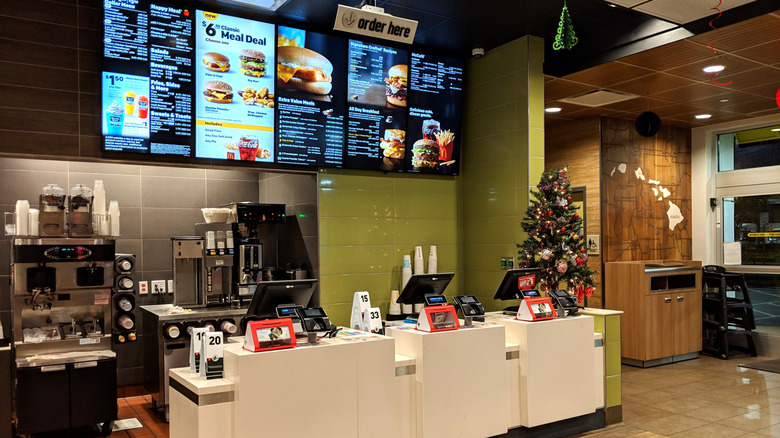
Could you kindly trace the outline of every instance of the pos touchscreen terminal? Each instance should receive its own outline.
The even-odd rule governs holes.
[[[524,268],[518,269],[508,270],[505,275],[494,296],[494,299],[505,301],[506,300],[515,300],[519,299],[541,297],[540,293],[534,289],[537,284],[537,278],[540,268]],[[503,314],[517,314],[519,306],[510,306],[503,310]]]

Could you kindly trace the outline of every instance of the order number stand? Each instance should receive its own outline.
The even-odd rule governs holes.
[[[384,334],[380,310],[378,307],[371,307],[369,293],[365,291],[354,292],[352,310],[350,321],[350,327],[355,329],[377,334]]]
[[[526,321],[537,321],[553,319],[557,317],[557,314],[553,305],[549,297],[540,297],[536,298],[525,298],[521,301],[516,318],[517,320]]]
[[[452,304],[447,305],[429,306],[423,307],[418,317],[417,326],[418,330],[429,332],[438,332],[443,331],[456,330],[460,328],[459,320],[458,320],[455,308]]]

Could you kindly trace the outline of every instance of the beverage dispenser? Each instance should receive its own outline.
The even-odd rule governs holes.
[[[38,233],[40,237],[65,237],[66,196],[63,188],[55,184],[48,184],[42,188],[42,191],[39,197],[39,228]]]
[[[80,184],[71,187],[68,203],[68,237],[91,237],[94,235],[93,230],[93,219],[92,215],[93,195],[91,188]]]

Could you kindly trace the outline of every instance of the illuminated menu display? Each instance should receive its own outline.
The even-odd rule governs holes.
[[[345,66],[346,43],[345,39],[288,27],[279,26],[278,31],[277,65],[276,69],[278,117],[276,163],[330,167],[343,167],[346,78],[343,67],[334,70],[334,66]]]
[[[212,12],[198,10],[196,14],[196,88],[199,94],[196,98],[196,157],[273,163],[274,141],[275,82],[273,76],[275,29],[274,25]]]
[[[104,26],[101,113],[103,150],[257,163],[264,167],[323,167],[457,175],[460,155],[463,64],[461,60],[248,19],[209,9],[215,5],[202,0],[187,2],[189,10],[172,0],[104,0]]]
[[[349,104],[347,124],[346,147],[344,161],[345,167],[361,169],[377,169],[389,171],[403,170],[403,160],[405,149],[406,114],[408,78],[408,52],[400,49],[368,43],[356,40],[350,40],[348,54],[348,86],[347,95]]]
[[[101,115],[105,149],[111,151],[133,152],[190,156],[193,148],[192,131],[192,111],[193,77],[192,54],[194,45],[189,10],[151,3],[147,1],[106,0],[104,12],[104,70],[102,74],[102,108]]]
[[[406,170],[412,172],[447,174],[458,174],[459,147],[461,134],[461,101],[463,78],[463,62],[456,60],[434,55],[419,53],[411,53],[411,67],[408,128],[409,150],[406,155]]]

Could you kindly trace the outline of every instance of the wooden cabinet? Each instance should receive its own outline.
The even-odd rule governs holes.
[[[622,336],[621,350],[623,362],[634,365],[649,366],[695,357],[701,349],[701,263],[697,261],[683,261],[667,262],[653,260],[649,261],[613,262],[605,263],[605,298],[606,308],[623,311],[621,332]]]

